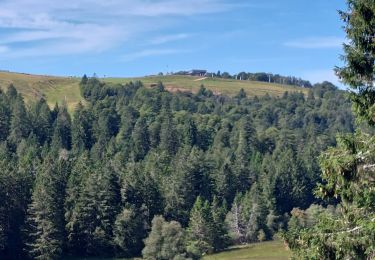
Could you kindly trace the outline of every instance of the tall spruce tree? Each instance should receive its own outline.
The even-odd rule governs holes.
[[[206,200],[205,202],[199,195],[195,202],[190,214],[189,225],[187,231],[187,251],[191,256],[199,258],[203,255],[214,251],[214,222],[211,213],[209,202]]]
[[[322,198],[339,200],[341,209],[340,213],[335,216],[323,214],[314,226],[296,232],[291,229],[285,236],[290,247],[298,257],[308,259],[373,259],[375,255],[375,188],[374,154],[375,140],[374,135],[359,131],[354,135],[343,135],[338,138],[338,147],[329,149],[321,155],[322,178],[324,182],[319,186],[318,195]],[[373,0],[347,0],[348,10],[339,12],[345,24],[345,31],[349,40],[344,46],[345,54],[343,58],[345,66],[336,70],[344,83],[348,84],[353,90],[351,95],[355,111],[359,120],[368,122],[371,126],[375,124],[374,116],[375,96],[374,86],[375,70],[375,4]]]
[[[65,186],[67,170],[67,162],[63,156],[57,162],[52,154],[45,159],[45,160],[38,171],[34,189],[32,196],[32,201],[28,208],[27,225],[28,236],[26,244],[28,253],[35,259],[59,259],[62,255],[65,241],[64,220],[64,208],[63,206],[65,194]]]

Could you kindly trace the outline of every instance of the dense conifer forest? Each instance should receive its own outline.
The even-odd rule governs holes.
[[[106,84],[97,79],[84,76],[79,84],[85,101],[77,106],[72,115],[62,103],[51,109],[43,99],[28,105],[12,85],[6,92],[0,92],[0,240],[0,259],[56,259],[68,256],[132,257],[141,256],[147,259],[198,259],[204,254],[216,252],[232,245],[273,239],[277,233],[296,226],[296,208],[317,211],[313,203],[326,203],[314,197],[313,191],[321,178],[318,156],[330,146],[336,146],[336,133],[352,133],[355,129],[351,106],[344,92],[327,82],[314,85],[307,94],[286,92],[282,97],[265,96],[248,98],[243,90],[234,97],[216,95],[202,86],[198,93],[171,93],[165,90],[162,83],[152,88],[145,88],[140,81],[123,85]]]

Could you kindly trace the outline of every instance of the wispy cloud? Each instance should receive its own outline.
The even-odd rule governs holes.
[[[0,54],[3,53],[5,53],[9,51],[9,48],[6,46],[1,46],[0,44]]]
[[[190,52],[190,50],[178,49],[147,49],[141,51],[128,54],[122,57],[122,60],[127,62],[132,61],[139,59],[144,58],[155,56],[161,56],[177,54],[186,53]]]
[[[79,1],[73,0],[65,0],[56,5],[56,1],[45,0],[0,0],[0,50],[2,59],[26,56],[61,55],[97,52],[109,50],[117,46],[123,46],[130,39],[148,32],[162,29],[166,24],[168,17],[174,18],[226,11],[234,6],[229,0],[186,0],[182,1],[162,0],[153,1],[145,0],[83,0]],[[181,34],[161,36],[154,39],[149,43],[155,45],[188,38],[189,34]]]
[[[314,49],[335,48],[340,48],[345,40],[345,39],[338,37],[334,36],[331,36],[327,37],[311,37],[299,39],[288,41],[284,43],[284,46],[289,47],[295,48],[310,49]]]

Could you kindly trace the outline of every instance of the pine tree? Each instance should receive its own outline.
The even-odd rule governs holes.
[[[160,140],[160,149],[164,152],[170,155],[174,155],[177,151],[178,147],[178,142],[177,135],[175,127],[173,120],[173,117],[170,111],[166,109],[164,109],[163,117],[163,121],[161,125]]]
[[[74,163],[71,171],[69,175],[67,183],[65,203],[64,202],[67,239],[67,246],[70,253],[77,255],[81,255],[83,254],[82,250],[85,245],[83,242],[83,233],[80,227],[80,217],[79,219],[82,204],[80,204],[81,200],[82,200],[81,196],[83,192],[84,186],[87,180],[94,171],[92,167],[93,163],[90,159],[88,152],[83,152],[77,159]]]
[[[219,200],[215,196],[210,207],[211,210],[213,230],[213,245],[214,251],[219,251],[225,249],[229,245],[230,239],[228,233],[228,228],[226,223],[225,222],[226,212],[227,214],[226,204],[224,200],[220,206],[219,204]]]
[[[234,198],[236,189],[236,184],[235,177],[232,170],[231,163],[227,161],[225,161],[223,165],[220,169],[217,170],[217,172],[214,177],[217,196],[222,200],[228,201],[230,205],[231,204]]]
[[[345,64],[342,68],[336,67],[336,70],[342,81],[353,89],[351,96],[356,114],[360,118],[366,120],[370,125],[375,125],[374,114],[375,93],[373,89],[374,85],[375,49],[374,43],[375,27],[375,6],[373,0],[347,0],[348,10],[339,12],[345,24],[344,28],[349,42],[344,44],[344,54],[342,58]]]
[[[252,156],[252,152],[255,147],[255,129],[251,126],[252,122],[251,117],[247,116],[242,119],[240,123],[240,127],[238,145],[237,149],[235,153],[235,157],[234,168],[236,176],[238,190],[241,192],[245,191],[249,188],[251,184],[256,178],[254,170],[250,164],[250,160]]]
[[[51,138],[52,132],[52,117],[50,109],[45,99],[41,99],[32,107],[31,114],[31,120],[33,127],[33,132],[37,137],[40,144],[42,145],[46,142],[49,143]]]
[[[2,141],[6,140],[9,134],[10,128],[11,112],[9,108],[9,104],[6,96],[0,89],[0,141]]]
[[[0,169],[1,167],[0,176],[0,201],[2,202],[0,205],[0,258],[11,258],[11,250],[8,249],[12,246],[10,242],[10,237],[9,237],[12,232],[11,228],[12,228],[11,222],[12,220],[12,209],[13,207],[12,196],[14,192],[15,178],[14,160],[12,160],[11,155],[8,149],[4,143],[0,143]]]
[[[23,138],[27,138],[29,135],[32,129],[31,130],[31,125],[28,116],[23,99],[20,97],[16,97],[12,106],[12,113],[11,120],[10,133],[8,139],[13,145],[15,145],[19,143]]]
[[[56,148],[62,148],[68,150],[72,149],[71,148],[71,119],[66,106],[65,103],[63,106],[58,109],[57,117],[54,123],[54,128],[53,132],[52,145]]]
[[[374,208],[375,202],[374,148],[375,144],[375,139],[373,135],[358,131],[355,135],[349,134],[337,137],[338,147],[330,148],[322,154],[320,158],[323,182],[319,186],[317,192],[320,198],[329,200],[339,199],[341,210],[336,216],[331,214],[322,214],[318,219],[317,223],[311,227],[300,230],[291,229],[284,236],[290,247],[298,257],[308,256],[314,259],[328,258],[333,259],[372,259],[375,254],[375,212]],[[373,91],[375,71],[375,47],[374,43],[375,31],[375,5],[373,0],[347,0],[348,10],[339,12],[345,24],[345,31],[350,42],[344,45],[345,54],[343,58],[345,66],[336,70],[344,83],[348,84],[353,89],[351,96],[356,114],[359,120],[375,126],[374,115],[375,91]]]
[[[42,165],[37,174],[35,187],[32,196],[32,201],[28,208],[27,224],[28,230],[27,250],[32,257],[36,259],[55,259],[60,258],[63,252],[64,244],[64,215],[63,206],[66,172],[66,163],[63,158],[59,161],[54,163],[53,157],[49,156]]]
[[[197,128],[194,122],[190,117],[186,122],[186,126],[184,128],[183,139],[184,137],[184,144],[191,146],[194,146],[197,142]]]
[[[78,254],[85,255],[113,255],[113,245],[112,241],[113,231],[113,225],[119,209],[120,197],[120,190],[116,178],[108,167],[98,165],[93,169],[89,170],[90,174],[85,178],[83,178],[83,187],[79,195],[75,206],[67,217],[70,221],[68,223],[68,238],[72,240],[73,246],[77,241],[81,248]]]
[[[194,203],[195,197],[200,196],[204,199],[211,199],[211,190],[212,182],[210,176],[211,168],[207,161],[203,159],[204,156],[202,151],[195,147],[190,150],[189,146],[180,150],[180,152],[177,156],[175,163],[176,164],[175,169],[176,173],[172,176],[172,180],[168,182],[166,189],[166,205],[165,210],[167,218],[178,220],[185,227],[187,223],[190,210]]]
[[[72,147],[74,151],[79,152],[86,149],[90,149],[94,143],[92,129],[92,122],[93,120],[91,114],[83,107],[82,103],[78,103],[78,104],[75,110],[74,117],[72,124]]]
[[[200,257],[207,253],[212,253],[214,250],[214,232],[213,219],[211,214],[211,210],[208,201],[204,201],[198,196],[195,202],[190,214],[189,225],[187,231],[187,250],[189,254],[196,257]]]
[[[136,161],[141,160],[145,157],[148,152],[150,144],[149,143],[149,136],[148,132],[147,125],[145,118],[142,117],[137,120],[132,135],[133,144],[133,148],[134,158]]]
[[[130,208],[125,208],[120,212],[116,218],[114,225],[114,242],[117,248],[118,256],[132,257],[137,256],[141,253],[142,248],[144,247],[143,240],[146,236],[147,233],[146,228],[147,226],[144,213],[142,209],[138,209],[134,207],[128,207]]]

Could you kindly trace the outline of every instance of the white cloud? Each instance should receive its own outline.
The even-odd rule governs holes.
[[[314,49],[333,48],[338,48],[342,47],[343,42],[344,43],[345,39],[338,37],[332,36],[328,36],[330,37],[311,37],[289,41],[284,43],[284,46],[296,48],[309,49]]]
[[[150,31],[157,31],[164,27],[170,17],[180,17],[225,11],[233,5],[227,0],[157,0],[153,1],[145,0],[66,0],[59,2],[47,0],[0,0],[0,45],[6,45],[10,47],[1,52],[8,54],[1,56],[10,58],[26,56],[59,55],[106,51],[117,46],[121,46],[130,39],[140,35],[144,35]],[[162,36],[151,41],[150,44],[161,44],[171,41],[180,40],[189,37],[186,33],[173,35]],[[9,49],[15,52],[10,52]]]
[[[136,52],[123,56],[122,60],[125,61],[131,61],[143,58],[154,56],[160,56],[176,54],[191,52],[189,50],[179,49],[147,49],[139,52]]]

